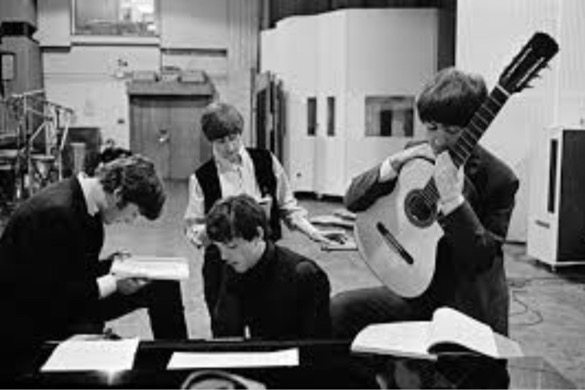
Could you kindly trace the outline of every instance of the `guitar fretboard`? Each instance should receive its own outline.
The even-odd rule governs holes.
[[[477,109],[469,123],[463,130],[457,141],[450,150],[451,157],[455,165],[458,167],[462,166],[467,160],[481,137],[487,129],[508,99],[510,94],[500,86],[498,84],[491,92],[482,105]],[[425,186],[421,193],[428,207],[434,207],[439,199],[439,194],[433,177],[431,178]]]

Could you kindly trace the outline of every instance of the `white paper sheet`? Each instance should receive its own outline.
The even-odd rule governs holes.
[[[279,351],[263,352],[174,352],[168,364],[168,369],[201,368],[219,368],[252,367],[296,366],[299,366],[299,352],[297,348],[293,348]]]
[[[114,261],[111,268],[112,273],[129,276],[142,277],[151,279],[172,280],[185,280],[189,278],[189,269],[187,259],[179,257],[159,257],[133,256],[126,259]]]
[[[59,344],[41,369],[42,372],[55,371],[81,371],[92,370],[109,371],[128,370],[132,369],[139,342],[138,338],[133,339],[115,340],[95,340],[91,341],[81,340],[67,340]]]

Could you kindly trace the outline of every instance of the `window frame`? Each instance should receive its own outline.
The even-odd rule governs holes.
[[[82,41],[87,40],[91,42],[110,41],[114,43],[118,40],[138,40],[148,42],[155,40],[158,42],[161,36],[161,0],[152,0],[154,8],[154,22],[156,29],[155,34],[151,35],[127,34],[129,35],[115,34],[90,34],[77,32],[77,26],[76,28],[77,21],[76,19],[77,15],[76,11],[78,7],[77,0],[70,0],[70,35],[73,41]],[[119,7],[121,0],[116,0]]]

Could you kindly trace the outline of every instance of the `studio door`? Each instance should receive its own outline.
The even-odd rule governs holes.
[[[130,146],[134,152],[144,154],[153,160],[164,179],[182,180],[187,179],[199,164],[207,160],[211,156],[210,146],[204,138],[200,128],[200,119],[203,108],[209,103],[208,97],[180,96],[130,96],[130,111],[131,129]]]

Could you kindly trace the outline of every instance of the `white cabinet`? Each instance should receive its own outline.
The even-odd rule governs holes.
[[[557,127],[543,131],[536,143],[531,158],[531,184],[529,212],[527,254],[554,267],[585,262],[585,129]]]
[[[423,135],[423,131],[415,115],[408,116],[413,131],[407,136],[367,134],[367,101],[378,98],[405,98],[413,104],[414,98],[425,82],[437,71],[437,54],[438,11],[434,9],[347,9],[317,15],[292,17],[280,21],[274,29],[263,31],[261,37],[261,71],[271,71],[281,80],[286,98],[286,123],[283,164],[288,171],[294,191],[311,192],[321,195],[343,196],[352,176],[379,162],[389,154],[399,150],[411,137]]]

